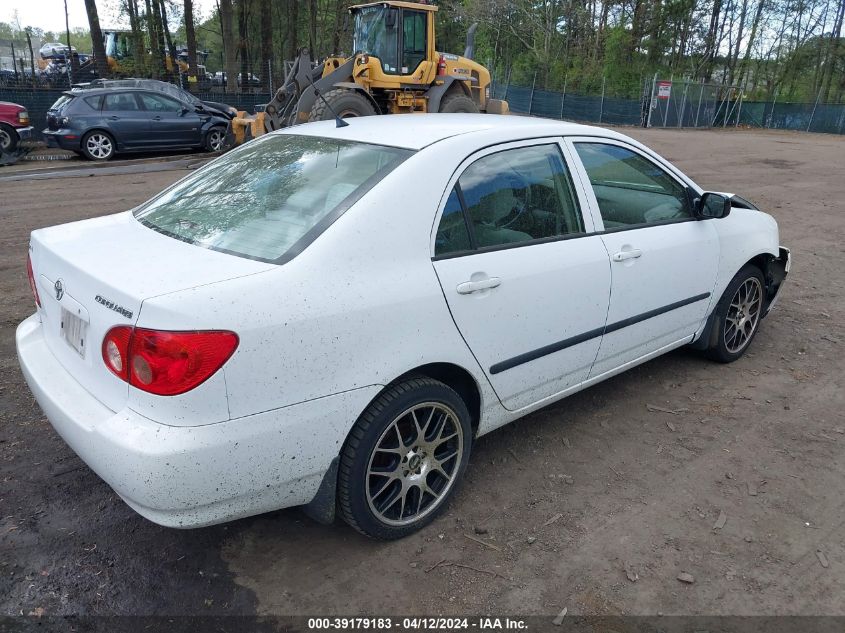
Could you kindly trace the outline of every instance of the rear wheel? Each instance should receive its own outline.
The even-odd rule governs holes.
[[[90,160],[99,161],[106,161],[112,158],[115,153],[115,141],[108,133],[96,130],[85,135],[82,140],[81,146],[83,154]]]
[[[762,272],[755,266],[747,265],[741,269],[729,284],[716,307],[715,321],[713,327],[717,328],[717,336],[706,352],[711,359],[725,363],[732,362],[744,355],[757,331],[763,314],[764,300],[764,280]]]
[[[322,99],[318,97],[312,107],[309,118],[310,121],[332,120],[336,114],[341,118],[347,118],[376,115],[377,113],[370,100],[358,91],[340,88],[332,90],[324,94]],[[330,104],[330,108],[325,104]]]
[[[403,537],[430,523],[446,504],[463,474],[470,455],[472,435],[469,413],[465,404],[456,392],[441,382],[425,377],[406,380],[388,387],[367,409],[353,427],[341,453],[338,481],[338,504],[342,516],[351,526],[368,536],[381,539],[395,539]]]
[[[456,93],[451,95],[447,95],[442,102],[439,111],[441,113],[479,113],[479,109],[472,99],[463,94]]]
[[[19,141],[19,136],[15,130],[15,129],[8,125],[4,124],[0,124],[0,150],[7,152],[11,152],[16,149]]]

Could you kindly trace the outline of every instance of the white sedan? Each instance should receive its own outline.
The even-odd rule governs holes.
[[[734,361],[746,351],[789,270],[789,250],[780,247],[776,221],[741,198],[706,192],[650,149],[615,131],[530,118],[439,114],[356,119],[338,129],[332,121],[302,125],[265,136],[228,153],[131,211],[32,232],[27,269],[38,310],[17,328],[17,350],[24,375],[41,408],[62,437],[133,509],[165,526],[195,527],[301,504],[317,520],[332,521],[336,510],[351,526],[375,538],[399,538],[430,522],[454,492],[476,438],[543,406],[680,346],[692,344],[719,362]]]

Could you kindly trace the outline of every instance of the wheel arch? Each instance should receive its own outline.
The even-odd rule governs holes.
[[[766,299],[763,309],[765,316],[768,305],[775,295],[785,275],[783,269],[778,267],[777,263],[781,259],[767,251],[763,251],[751,257],[737,268],[730,278],[731,279],[744,268],[749,265],[756,266],[762,273],[765,281]],[[716,334],[716,313],[721,295],[712,302],[712,309],[698,338],[691,343],[690,347],[697,350],[705,350],[713,343],[713,339]]]
[[[456,392],[464,400],[471,417],[471,425],[474,438],[478,431],[481,415],[481,391],[476,380],[470,372],[456,364],[445,362],[437,362],[422,365],[399,376],[393,382],[399,382],[413,376],[425,376],[444,383]]]
[[[86,130],[80,135],[79,140],[80,149],[82,149],[84,140],[91,134],[98,132],[106,134],[111,138],[115,145],[115,153],[119,150],[123,150],[123,145],[114,132],[103,126],[97,126]]]

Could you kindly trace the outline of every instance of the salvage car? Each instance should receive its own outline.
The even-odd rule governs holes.
[[[26,107],[13,103],[0,101],[0,151],[7,152],[12,152],[16,150],[21,140],[28,140],[32,138],[33,132],[33,128],[30,124],[30,118]]]
[[[214,115],[222,116],[230,120],[238,115],[237,108],[221,102],[202,100],[190,92],[172,83],[150,79],[124,78],[126,79],[96,79],[82,87],[88,88],[99,87],[116,88],[135,87],[166,94],[180,101],[190,104],[199,109]]]
[[[117,154],[129,152],[202,148],[208,151],[220,151],[223,146],[228,119],[156,91],[136,88],[96,88],[64,92],[47,112],[47,128],[42,132],[49,145],[77,152],[94,161],[107,161]]]
[[[643,145],[613,130],[520,117],[423,114],[355,119],[342,128],[329,121],[292,127],[261,137],[211,162],[132,211],[33,231],[26,265],[37,311],[17,328],[17,352],[27,382],[50,422],[81,458],[142,516],[163,525],[192,528],[300,504],[316,519],[330,522],[337,511],[353,528],[378,539],[400,538],[429,523],[454,493],[478,437],[557,400],[676,348],[691,345],[720,363],[743,356],[777,297],[791,262],[772,217],[731,194],[704,191],[674,166]]]

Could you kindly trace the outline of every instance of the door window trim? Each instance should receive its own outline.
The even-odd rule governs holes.
[[[698,186],[674,167],[657,155],[619,139],[597,136],[566,136],[563,141],[577,161],[573,167],[586,191],[592,218],[596,227],[602,227],[595,232],[600,235],[632,230],[638,230],[689,222],[696,222],[701,220],[694,216],[686,218],[671,219],[648,223],[635,224],[618,227],[606,228],[591,181],[582,161],[575,147],[575,143],[584,143],[612,145],[628,150],[658,167],[687,192],[691,210],[693,201],[692,194],[701,195],[702,191]]]
[[[430,238],[430,252],[432,261],[437,261],[521,247],[525,247],[592,236],[597,234],[594,217],[580,175],[575,172],[572,149],[565,144],[563,137],[554,136],[518,140],[495,144],[477,150],[463,159],[451,176],[446,187],[435,215]],[[556,145],[560,153],[565,168],[569,171],[572,190],[584,227],[584,232],[574,233],[490,246],[476,247],[475,235],[463,195],[458,184],[459,179],[470,165],[484,157],[509,150],[541,145]],[[471,244],[474,248],[437,255],[435,253],[435,244],[437,232],[448,199],[453,189],[457,190]]]

